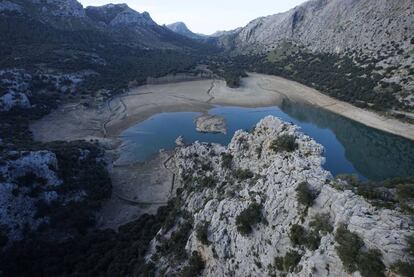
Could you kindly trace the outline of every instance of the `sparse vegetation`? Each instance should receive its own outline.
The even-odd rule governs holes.
[[[214,177],[212,176],[202,176],[204,177],[199,177],[195,179],[198,183],[200,186],[205,187],[215,187],[216,185],[216,181]]]
[[[252,203],[250,206],[243,211],[236,217],[236,221],[237,229],[242,235],[246,235],[250,234],[253,230],[253,226],[258,223],[262,221],[262,214],[261,209],[262,209],[261,205],[260,205],[256,203]]]
[[[302,256],[297,251],[291,250],[283,257],[276,257],[274,263],[277,270],[284,272],[293,272],[300,261]]]
[[[320,243],[320,239],[321,239],[318,233],[314,231],[308,231],[304,228],[298,224],[294,224],[291,228],[289,232],[289,237],[292,242],[294,246],[302,245],[306,247],[311,250],[315,250],[318,249]]]
[[[406,238],[408,246],[407,251],[411,256],[414,256],[414,235],[411,235]]]
[[[203,270],[205,266],[205,263],[198,252],[194,251],[191,256],[189,260],[189,264],[183,269],[180,275],[182,277],[192,277],[199,276]]]
[[[303,182],[299,184],[296,190],[297,194],[297,199],[300,204],[306,207],[309,207],[313,205],[313,202],[315,198],[314,191],[313,193],[306,182]]]
[[[399,274],[404,277],[410,277],[414,271],[414,265],[406,262],[398,261],[391,266],[391,270]]]
[[[375,182],[371,181],[363,182],[359,182],[357,178],[352,176],[343,175],[336,177],[341,180],[346,181],[346,185],[341,185],[341,187],[345,187],[352,190],[357,194],[362,196],[373,204],[380,207],[384,207],[392,209],[400,209],[403,213],[414,214],[414,209],[410,204],[414,197],[414,178],[412,177],[390,179],[382,182]]]
[[[364,245],[363,241],[359,237],[359,236],[349,231],[346,226],[342,225],[336,230],[335,239],[338,245],[336,248],[336,250],[343,264],[346,271],[350,273],[355,272],[358,268],[358,256],[361,249]]]
[[[384,276],[385,266],[382,261],[382,254],[377,250],[373,250],[371,249],[366,252],[360,253],[359,252],[358,261],[358,269],[363,277],[371,277]]]
[[[333,227],[330,222],[330,218],[329,214],[318,214],[311,220],[309,224],[311,228],[312,228],[317,232],[330,233],[333,231]]]
[[[230,169],[232,167],[232,163],[233,157],[232,155],[227,153],[223,153],[221,156],[222,160],[222,164],[223,168]]]
[[[208,239],[208,231],[209,223],[207,222],[203,222],[197,226],[196,231],[196,236],[199,241],[203,244],[205,245],[209,245],[210,243],[210,241]]]
[[[270,144],[270,149],[276,152],[281,152],[285,151],[287,152],[291,152],[295,151],[298,147],[298,144],[296,143],[296,139],[294,136],[290,135],[283,135],[278,138],[272,141],[271,146]]]
[[[254,176],[253,172],[252,172],[248,169],[238,169],[234,171],[234,177],[240,180],[245,180],[253,178]]]
[[[358,270],[365,277],[383,276],[385,269],[385,267],[382,261],[382,255],[378,250],[370,249],[367,251],[364,250],[364,243],[359,237],[359,236],[351,232],[342,224],[337,230],[335,235],[335,239],[338,244],[336,248],[337,253],[341,260],[343,264],[345,269],[348,273],[352,273]]]

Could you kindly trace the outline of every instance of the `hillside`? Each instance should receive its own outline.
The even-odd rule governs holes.
[[[353,177],[343,176],[335,179],[323,167],[323,147],[301,132],[298,127],[270,116],[261,120],[251,132],[237,131],[228,146],[197,142],[190,145],[179,144],[169,162],[176,177],[176,192],[165,207],[160,208],[156,216],[146,215],[121,227],[118,232],[107,230],[98,230],[88,235],[53,243],[46,240],[25,240],[17,243],[1,256],[0,265],[6,274],[28,275],[77,276],[81,275],[142,276],[307,276],[374,276],[411,276],[413,259],[413,223],[411,218],[413,209],[412,179],[384,183],[358,183]]]
[[[12,0],[14,1],[0,1],[0,64],[2,80],[0,84],[0,97],[8,93],[19,93],[30,101],[46,90],[52,93],[58,91],[80,94],[87,96],[103,88],[113,92],[125,89],[129,83],[144,84],[147,77],[159,77],[173,72],[184,71],[194,66],[201,53],[212,51],[212,47],[174,33],[164,26],[160,26],[153,21],[148,13],[140,13],[131,9],[126,4],[84,8],[76,0],[64,1],[59,0],[45,1]],[[10,98],[15,98],[10,95],[0,101],[0,106],[6,106],[8,110],[13,102]],[[11,76],[29,89],[19,89],[10,82]],[[66,94],[55,94],[60,97]]]
[[[370,77],[378,75],[378,79],[373,87],[365,91],[368,95],[373,89],[376,95],[372,98],[395,98],[396,102],[387,108],[410,111],[414,106],[414,10],[412,1],[406,0],[387,1],[359,0],[311,0],[286,12],[256,19],[243,28],[229,34],[222,35],[219,39],[222,46],[236,53],[244,55],[259,55],[263,57],[261,64],[268,62],[278,64],[274,66],[287,72],[282,75],[287,75],[296,80],[302,65],[298,64],[303,59],[308,66],[306,72],[320,72],[320,67],[309,68],[323,59],[331,60],[338,65],[344,62],[343,57],[350,59],[355,67],[368,68],[364,75],[359,75],[359,79]],[[317,88],[329,94],[330,87],[318,86],[320,78],[307,77],[306,84],[315,83]],[[376,104],[358,97],[351,102],[369,106]],[[343,95],[353,91],[349,90],[337,95],[338,98],[345,100]],[[359,82],[354,78],[348,81]]]
[[[194,39],[202,39],[206,38],[206,36],[194,33],[190,30],[188,28],[183,22],[175,22],[177,23],[168,24],[167,27],[168,28],[172,31],[181,35]]]

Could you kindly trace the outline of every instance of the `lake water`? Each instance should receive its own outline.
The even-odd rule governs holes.
[[[123,132],[122,136],[125,143],[125,147],[122,157],[124,161],[145,161],[162,149],[173,149],[175,145],[175,139],[182,134],[186,143],[191,143],[197,140],[205,142],[213,142],[225,145],[229,143],[235,131],[240,129],[249,130],[261,119],[268,115],[276,116],[285,121],[291,122],[301,127],[302,131],[324,146],[326,161],[324,168],[330,171],[335,176],[343,173],[356,174],[363,180],[383,180],[389,178],[408,176],[414,176],[414,142],[397,136],[373,129],[325,110],[310,105],[285,102],[279,107],[247,108],[218,106],[210,110],[210,114],[219,115],[225,118],[228,130],[226,135],[222,134],[214,134],[200,133],[195,130],[194,119],[201,113],[189,112],[163,113],[155,115]]]

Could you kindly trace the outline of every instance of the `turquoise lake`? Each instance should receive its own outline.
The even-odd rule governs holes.
[[[323,167],[331,172],[333,176],[344,173],[351,174],[357,174],[361,180],[382,180],[395,177],[414,176],[414,142],[403,138],[374,129],[330,112],[310,105],[295,103],[284,101],[280,107],[246,108],[236,107],[218,106],[209,110],[209,114],[219,115],[225,118],[228,130],[226,135],[201,133],[196,131],[194,119],[202,113],[190,112],[160,113],[155,115],[123,132],[122,137],[125,143],[125,148],[123,152],[123,159],[127,161],[144,161],[150,158],[161,149],[173,149],[175,145],[175,139],[182,134],[186,143],[191,143],[197,140],[204,142],[212,142],[227,145],[230,141],[235,131],[240,129],[249,130],[261,119],[268,115],[276,116],[285,121],[290,122],[301,127],[302,131],[324,146],[326,161]]]

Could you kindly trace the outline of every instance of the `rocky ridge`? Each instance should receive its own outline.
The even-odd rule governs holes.
[[[215,144],[196,143],[177,148],[175,159],[180,186],[177,190],[178,217],[166,227],[160,230],[147,256],[147,262],[153,264],[159,274],[174,275],[180,272],[188,272],[195,268],[205,276],[258,276],[286,274],[290,276],[348,276],[349,268],[345,267],[338,254],[338,243],[336,236],[344,226],[363,241],[363,251],[378,254],[387,271],[398,261],[413,262],[413,257],[407,253],[407,236],[413,235],[413,220],[397,211],[375,207],[349,190],[343,189],[322,166],[324,162],[323,147],[301,132],[297,127],[270,116],[260,121],[251,133],[237,131],[228,147]],[[313,234],[320,241],[312,247],[298,245],[292,234],[294,228]],[[193,253],[190,263],[180,260],[180,252],[171,251],[171,243],[181,242],[187,253]],[[312,222],[321,217],[326,217],[325,228],[329,231],[314,230]],[[299,191],[304,185],[312,197],[312,203],[304,203]],[[293,255],[295,262],[289,267],[285,267],[289,257]],[[352,276],[361,276],[357,271]],[[193,261],[198,261],[198,267],[194,265]],[[285,146],[279,141],[287,141]]]
[[[189,38],[196,39],[201,39],[205,38],[205,36],[198,34],[194,33],[189,29],[188,28],[184,22],[178,22],[174,23],[166,25],[170,30],[181,35],[185,36]]]
[[[117,5],[113,4],[109,4],[99,7],[88,7],[85,9],[87,15],[95,20],[102,22],[111,26],[118,26],[134,24],[141,25],[156,25],[156,24],[147,12],[140,13],[130,8],[125,4],[119,4]]]
[[[412,108],[414,104],[414,9],[412,0],[400,0],[392,1],[382,0],[378,1],[370,0],[310,0],[286,12],[259,18],[252,21],[243,28],[219,36],[220,45],[226,49],[243,54],[266,54],[278,58],[285,55],[287,60],[285,66],[289,68],[291,63],[300,62],[305,56],[313,54],[323,54],[327,57],[335,57],[340,65],[342,57],[348,57],[352,59],[355,65],[361,68],[371,68],[370,76],[380,75],[383,86],[394,85],[404,88],[399,94],[397,89],[382,92],[379,87],[374,90],[378,91],[376,98],[381,98],[383,94],[395,93],[399,102],[404,103]],[[367,78],[363,74],[360,78]]]
[[[237,47],[243,48],[262,47],[268,50],[286,40],[296,42],[306,46],[311,50],[328,52],[341,53],[348,51],[361,50],[373,53],[379,50],[386,50],[387,46],[383,42],[398,42],[403,49],[407,51],[413,48],[410,42],[414,29],[414,25],[412,1],[406,0],[387,1],[353,0],[311,0],[286,12],[256,19],[240,30],[234,38],[234,42]]]

